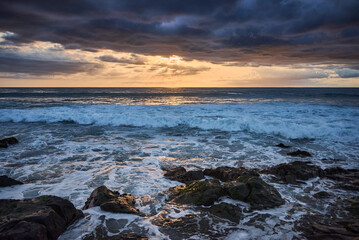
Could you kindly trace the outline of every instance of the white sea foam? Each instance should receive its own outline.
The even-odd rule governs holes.
[[[267,103],[242,103],[220,104],[188,105],[150,105],[93,105],[50,107],[29,109],[0,109],[0,122],[42,122],[51,123],[65,121],[72,121],[79,124],[91,124],[103,126],[107,125],[116,126],[127,125],[141,127],[175,127],[179,125],[185,125],[189,127],[205,129],[217,129],[227,131],[246,131],[259,134],[278,135],[290,138],[313,138],[328,137],[352,140],[357,140],[359,135],[359,109],[354,107],[344,107],[318,104],[278,103],[271,102]]]

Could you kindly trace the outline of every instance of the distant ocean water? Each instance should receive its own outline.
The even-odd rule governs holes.
[[[21,143],[10,150],[0,150],[0,172],[30,183],[7,190],[0,190],[0,195],[5,198],[26,198],[47,194],[52,194],[68,198],[78,207],[82,207],[86,199],[94,188],[103,184],[114,190],[130,193],[138,197],[149,195],[159,212],[165,205],[159,192],[178,184],[163,177],[162,167],[184,166],[188,169],[223,166],[241,166],[260,169],[277,164],[296,160],[287,156],[285,150],[274,147],[280,142],[313,153],[311,161],[323,167],[340,166],[346,168],[359,168],[359,88],[163,88],[0,88],[0,137],[16,136]],[[236,236],[253,236],[280,239],[284,236],[294,236],[291,223],[298,215],[288,216],[284,211],[272,212],[273,220],[260,228],[240,225]],[[94,220],[100,213],[92,210],[88,212],[94,219],[68,231],[62,239],[78,238],[95,226],[98,222]],[[122,215],[133,224],[125,227],[151,229],[154,237],[160,239],[164,237],[156,227],[143,220]],[[296,196],[301,194],[300,189],[293,190],[281,185],[276,186],[282,195],[286,195],[290,202],[299,202]],[[288,221],[279,228],[284,235],[275,235],[271,230],[278,221]],[[140,206],[143,212],[150,211],[146,206]],[[116,218],[109,213],[108,218]],[[190,208],[183,212],[192,212]]]

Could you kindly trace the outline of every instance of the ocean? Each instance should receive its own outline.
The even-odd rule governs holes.
[[[220,166],[241,167],[260,170],[283,163],[291,162],[299,159],[287,155],[288,150],[276,147],[280,143],[310,152],[312,156],[309,160],[324,169],[330,167],[359,168],[359,88],[0,88],[0,138],[14,136],[21,142],[7,149],[0,149],[0,175],[5,175],[28,183],[0,189],[0,198],[31,198],[41,195],[55,195],[68,199],[78,208],[82,208],[86,200],[95,188],[102,185],[122,193],[129,193],[138,198],[137,207],[149,216],[145,218],[128,214],[115,214],[103,212],[98,208],[86,209],[86,217],[66,231],[59,239],[80,239],[102,223],[106,225],[109,233],[134,232],[148,235],[152,239],[177,239],[152,222],[160,214],[176,219],[187,214],[196,214],[199,210],[190,206],[178,206],[167,202],[165,190],[181,183],[163,177],[163,168],[182,166],[189,170],[211,168]],[[213,224],[212,232],[193,235],[191,239],[291,239],[299,235],[294,228],[295,223],[309,208],[325,214],[326,208],[302,197],[308,194],[308,188],[270,182],[269,177],[264,175],[264,179],[275,186],[287,203],[275,209],[253,211],[246,214],[243,221],[235,225],[224,222]],[[310,193],[329,189],[330,182],[313,178],[305,184],[311,187]],[[229,202],[248,209],[248,204],[224,198],[220,201]],[[352,196],[352,192],[339,190],[338,194]],[[263,215],[268,217],[259,224],[254,224]],[[294,212],[288,212],[295,207]]]

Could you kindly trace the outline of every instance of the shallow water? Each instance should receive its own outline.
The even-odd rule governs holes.
[[[170,204],[165,201],[166,195],[163,191],[180,183],[163,178],[162,167],[183,166],[188,169],[199,169],[221,166],[240,166],[259,169],[299,159],[285,155],[291,150],[274,147],[280,142],[312,153],[310,160],[324,168],[338,166],[345,168],[359,168],[359,89],[353,89],[194,89],[0,89],[0,137],[16,136],[20,143],[0,150],[0,173],[22,181],[28,184],[0,189],[0,198],[30,198],[47,194],[55,195],[69,199],[77,208],[82,208],[87,198],[96,187],[104,185],[113,190],[129,193],[138,198],[138,209],[152,216],[143,218],[128,214],[110,214],[96,208],[85,210],[86,217],[63,234],[62,239],[78,239],[90,232],[100,223],[104,223],[110,233],[133,232],[146,234],[152,239],[175,238],[163,232],[151,222],[161,215],[178,218],[190,213],[198,213],[198,208]],[[290,239],[298,234],[293,229],[293,223],[310,209],[324,213],[331,203],[324,203],[313,199],[310,195],[321,190],[328,190],[333,183],[327,180],[312,179],[303,186],[272,183],[286,200],[286,204],[278,208],[260,211],[248,212],[239,225],[224,221],[214,222],[212,232],[199,234],[191,239],[223,238],[228,239]],[[220,201],[230,202],[249,209],[245,203],[224,198]],[[352,191],[334,190],[342,196],[354,196]],[[269,176],[262,175],[264,179],[270,183]]]

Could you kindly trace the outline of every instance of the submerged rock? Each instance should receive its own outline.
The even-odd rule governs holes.
[[[231,181],[235,180],[239,177],[243,175],[248,175],[259,176],[259,175],[256,171],[252,170],[248,170],[244,168],[224,167],[218,167],[214,169],[205,169],[204,172],[205,175],[213,177],[221,180],[222,181]]]
[[[15,180],[6,176],[7,175],[4,175],[0,176],[0,187],[5,187],[10,186],[23,184],[22,182]]]
[[[152,221],[153,224],[159,226],[161,231],[162,232],[169,236],[170,239],[174,240],[189,239],[194,236],[201,238],[208,239],[219,239],[217,238],[209,238],[208,236],[211,232],[213,222],[208,219],[208,218],[201,214],[188,214],[184,216],[177,218],[168,218],[160,214],[157,218]]]
[[[287,155],[294,157],[303,157],[301,158],[308,157],[312,157],[312,156],[309,152],[305,151],[298,150],[296,151],[287,153]]]
[[[214,215],[221,218],[230,220],[231,221],[237,223],[239,223],[243,216],[242,215],[242,210],[241,208],[231,204],[225,203],[221,203],[211,206],[208,210],[209,212]]]
[[[104,226],[100,225],[96,227],[94,232],[91,233],[86,235],[81,239],[84,240],[147,240],[149,239],[145,236],[138,234],[133,233],[127,234],[123,234],[108,236],[107,231]]]
[[[324,191],[322,191],[315,193],[313,196],[313,197],[318,198],[327,198],[331,197],[331,193],[330,195],[329,193]]]
[[[203,205],[207,206],[211,205],[216,201],[225,194],[219,181],[214,179],[210,180],[200,181],[196,181],[188,186],[181,188],[176,187],[172,189],[172,192],[170,197],[172,201],[183,204]]]
[[[247,175],[248,176],[243,176],[237,179],[237,181],[245,183],[250,191],[249,195],[243,201],[249,202],[252,208],[257,209],[263,209],[276,207],[284,204],[286,202],[282,198],[279,192],[272,186],[263,181],[260,177],[253,176]]]
[[[0,239],[33,240],[56,240],[66,229],[69,226],[77,220],[83,217],[82,211],[76,209],[70,201],[54,196],[41,196],[37,198],[24,200],[4,199],[0,199]]]
[[[314,165],[310,162],[306,162],[296,161],[295,162],[279,164],[279,165],[272,167],[262,171],[262,173],[270,174],[274,175],[284,182],[294,184],[299,182],[296,180],[308,180],[308,179],[316,177],[321,176],[324,174],[322,169],[319,167]]]
[[[289,148],[292,146],[285,145],[282,143],[280,143],[276,145],[276,147],[285,148]]]
[[[183,167],[173,167],[175,168],[165,169],[166,173],[165,172],[164,176],[172,180],[182,182],[187,184],[191,183],[196,180],[200,180],[204,178],[203,172],[199,170],[197,171],[185,171],[187,170]]]
[[[100,206],[101,210],[116,213],[125,213],[143,215],[135,207],[135,198],[129,194],[120,194],[116,191],[112,191],[105,186],[101,186],[96,189],[92,192],[90,196],[87,200],[83,208],[84,210],[96,206]]]
[[[8,148],[8,145],[17,144],[18,142],[18,140],[14,137],[8,137],[10,138],[5,138],[1,140],[0,141],[0,148]]]

